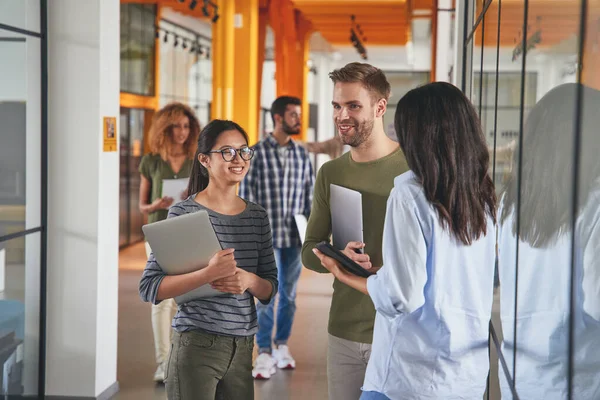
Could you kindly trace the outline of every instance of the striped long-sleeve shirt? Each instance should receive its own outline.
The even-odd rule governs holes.
[[[277,248],[300,247],[302,243],[294,219],[295,215],[302,214],[308,218],[312,206],[314,182],[314,174],[308,151],[292,139],[283,149],[272,135],[269,135],[254,146],[255,154],[248,173],[240,185],[239,192],[240,197],[258,203],[266,209],[271,220],[273,235],[273,246]]]
[[[269,281],[273,287],[271,298],[276,294],[278,286],[277,272],[272,245],[272,239],[269,220],[266,211],[255,203],[247,202],[247,208],[240,214],[232,216],[219,214],[202,206],[194,200],[194,195],[170,208],[168,218],[174,217],[203,210],[207,211],[219,241],[223,249],[235,248],[234,256],[238,267]],[[240,295],[226,294],[213,297],[198,299],[179,305],[171,326],[177,331],[201,330],[211,333],[230,336],[251,336],[257,332],[257,316],[254,298],[248,291]],[[142,300],[156,304],[161,303],[156,298],[161,281],[166,275],[151,253],[141,279],[139,289]],[[266,299],[263,303],[267,304],[271,299]]]

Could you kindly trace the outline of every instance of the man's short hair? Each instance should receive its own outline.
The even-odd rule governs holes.
[[[361,83],[370,93],[374,99],[376,101],[382,98],[388,101],[391,91],[391,87],[384,73],[378,68],[366,63],[352,62],[341,68],[330,72],[329,75],[334,84],[339,82],[344,83]]]
[[[279,115],[283,118],[288,105],[301,106],[303,102],[299,98],[291,96],[280,96],[272,103],[271,110],[271,116],[274,125],[275,123],[275,115]]]

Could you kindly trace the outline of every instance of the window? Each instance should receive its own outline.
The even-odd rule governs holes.
[[[121,91],[146,96],[155,96],[155,38],[156,34],[154,28],[156,17],[156,5],[132,4],[121,4],[120,24],[121,28],[121,55],[120,60],[121,78]]]

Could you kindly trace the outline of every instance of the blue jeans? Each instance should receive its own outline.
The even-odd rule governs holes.
[[[279,285],[278,294],[279,300],[277,314],[277,326],[274,344],[279,345],[286,344],[290,336],[296,307],[295,302],[297,285],[302,267],[301,260],[301,247],[294,247],[292,248],[275,248],[274,253],[278,271],[278,279]],[[274,322],[274,306],[275,298],[267,305],[258,302],[257,306],[258,320],[258,332],[256,336],[259,353],[272,351],[272,337]]]
[[[387,396],[379,392],[371,391],[363,391],[360,400],[390,400]]]

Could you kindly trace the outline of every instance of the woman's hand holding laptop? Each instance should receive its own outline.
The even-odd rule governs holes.
[[[226,249],[216,253],[210,260],[208,265],[204,268],[204,272],[208,278],[208,282],[212,282],[235,275],[238,270],[234,255],[234,249]]]

